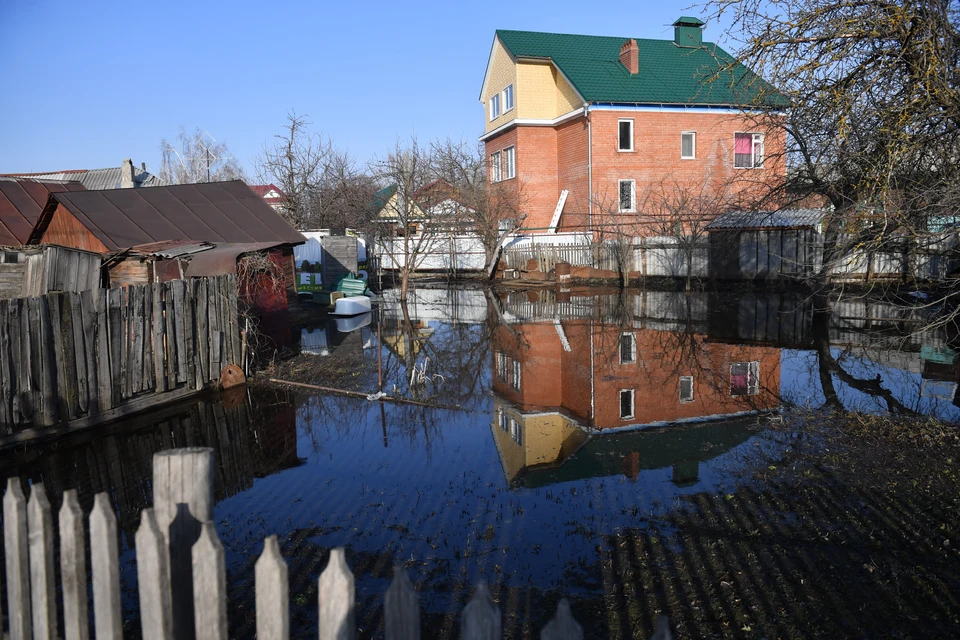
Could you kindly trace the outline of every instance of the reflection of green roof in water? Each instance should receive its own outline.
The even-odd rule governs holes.
[[[699,423],[693,425],[676,425],[659,428],[596,435],[565,460],[559,463],[529,467],[515,480],[515,485],[532,488],[595,477],[619,475],[624,473],[624,458],[634,452],[639,453],[639,470],[649,470],[670,467],[680,462],[691,461],[706,462],[745,442],[754,434],[755,418]]]

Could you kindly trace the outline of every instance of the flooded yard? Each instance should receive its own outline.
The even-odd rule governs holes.
[[[425,638],[459,638],[459,614],[477,580],[486,579],[504,615],[504,637],[534,638],[564,596],[589,637],[646,638],[665,612],[679,637],[948,637],[960,624],[957,454],[958,382],[955,337],[941,329],[915,333],[910,314],[890,303],[857,299],[818,306],[800,294],[543,291],[496,294],[481,289],[419,290],[406,306],[388,298],[376,313],[350,321],[322,319],[292,336],[297,357],[275,364],[269,375],[283,380],[412,398],[421,404],[398,404],[305,391],[258,381],[237,396],[210,397],[144,420],[0,454],[4,471],[47,485],[56,510],[63,490],[76,487],[86,510],[98,491],[108,491],[121,520],[125,609],[136,614],[133,534],[149,495],[151,453],[173,446],[211,445],[217,462],[215,519],[227,555],[232,637],[254,636],[253,568],[266,536],[277,534],[289,566],[293,637],[315,636],[316,582],[332,547],[344,546],[357,583],[357,619],[361,637],[382,637],[382,601],[396,562],[403,564],[420,592]]]

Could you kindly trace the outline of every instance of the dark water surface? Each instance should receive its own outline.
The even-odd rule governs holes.
[[[119,515],[124,547],[125,607],[136,612],[133,537],[142,507],[149,505],[151,454],[173,446],[213,446],[218,466],[215,518],[226,551],[231,589],[231,636],[253,636],[252,570],[265,536],[277,534],[290,567],[294,636],[315,634],[316,580],[332,547],[344,546],[357,579],[358,622],[364,637],[382,635],[380,607],[396,561],[404,564],[421,593],[427,637],[457,637],[459,613],[477,579],[487,579],[505,614],[508,637],[536,637],[559,597],[568,596],[588,632],[613,636],[649,633],[657,612],[678,600],[665,583],[652,586],[660,600],[628,595],[631,578],[613,567],[626,562],[639,571],[666,558],[637,550],[625,561],[617,548],[627,536],[663,539],[672,553],[685,554],[682,513],[701,499],[763,494],[768,488],[756,469],[773,469],[792,454],[803,429],[767,430],[770,415],[798,408],[929,415],[948,421],[958,420],[956,354],[945,331],[914,332],[916,314],[892,304],[862,300],[836,302],[824,313],[799,294],[691,294],[651,292],[627,296],[544,292],[495,296],[481,290],[425,290],[406,306],[388,301],[374,317],[319,324],[300,333],[301,358],[322,372],[327,363],[352,371],[352,388],[376,392],[379,348],[385,391],[444,408],[384,403],[259,387],[166,410],[162,415],[0,455],[4,473],[46,483],[57,508],[62,490],[76,487],[87,511],[96,492],[109,491]],[[702,631],[727,620],[738,625],[739,613],[709,612]],[[770,623],[770,634],[798,628]],[[778,517],[797,520],[786,504]]]

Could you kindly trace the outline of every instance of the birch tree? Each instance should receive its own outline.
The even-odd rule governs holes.
[[[173,141],[163,138],[160,145],[162,158],[159,178],[169,184],[190,184],[225,181],[238,179],[246,181],[246,175],[239,163],[232,155],[225,142],[216,140],[207,132],[197,127],[191,134],[182,125],[177,136]]]

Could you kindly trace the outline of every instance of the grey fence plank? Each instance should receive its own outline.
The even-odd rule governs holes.
[[[90,517],[91,557],[93,584],[95,636],[98,640],[122,640],[122,633],[117,520],[108,494],[104,492],[96,494]]]
[[[276,536],[270,536],[264,540],[264,549],[255,566],[256,612],[257,640],[289,640],[289,613],[288,568],[280,553]]]
[[[11,374],[11,362],[4,360],[0,362],[0,424],[7,425],[11,425],[15,422],[12,410],[11,396],[12,382],[10,378]],[[0,350],[4,353],[8,352],[11,346],[8,339],[6,321],[8,310],[8,300],[0,300]]]
[[[661,615],[658,618],[656,630],[649,640],[673,640],[673,635],[670,629],[668,616]]]
[[[97,357],[98,397],[99,407],[102,411],[113,407],[113,389],[111,373],[111,355],[109,333],[109,312],[108,291],[97,292],[96,298],[98,311],[97,322]]]
[[[153,456],[153,476],[154,506],[157,522],[168,543],[170,579],[173,591],[172,597],[174,633],[177,638],[192,638],[195,618],[194,608],[192,547],[199,538],[203,522],[213,520],[213,450],[209,448],[186,448],[161,451]]]
[[[33,484],[27,507],[29,539],[30,588],[33,634],[34,640],[52,640],[58,638],[55,574],[54,561],[54,531],[50,504],[42,483]]]
[[[184,310],[184,292],[183,283],[179,281],[173,281],[171,284],[171,291],[173,295],[174,311],[174,320],[175,336],[177,348],[176,365],[176,378],[178,383],[187,382],[187,366],[186,343],[185,328],[187,316]]]
[[[557,611],[554,617],[543,629],[540,635],[541,640],[583,640],[584,637],[582,628],[573,617],[569,602],[565,597],[558,604]]]
[[[138,584],[142,632],[144,640],[165,640],[173,638],[173,620],[166,540],[159,529],[153,508],[141,511],[141,523],[135,536]]]
[[[81,301],[79,294],[75,292],[65,293],[64,299],[68,310],[67,318],[70,325],[69,330],[72,336],[73,353],[77,382],[77,389],[78,411],[84,413],[88,411],[89,405],[88,382],[84,342]]]
[[[402,565],[398,564],[394,568],[394,578],[385,596],[385,634],[386,640],[420,640],[420,619],[419,598],[405,570]]]
[[[7,482],[7,488],[3,499],[4,525],[4,546],[6,566],[6,579],[10,640],[30,640],[32,636],[32,624],[30,592],[27,503],[18,477],[10,477]]]
[[[207,521],[203,525],[200,537],[193,547],[192,552],[193,573],[195,600],[195,629],[197,638],[223,640],[228,639],[226,571],[223,546],[218,539],[213,522]]]
[[[331,549],[328,564],[318,580],[319,630],[319,640],[350,640],[355,637],[355,626],[354,622],[355,602],[354,577],[346,562],[344,548]]]
[[[88,411],[92,413],[99,412],[100,408],[98,399],[100,388],[98,377],[96,353],[97,345],[97,292],[92,290],[85,290],[80,293],[84,355],[84,359],[87,375]]]
[[[63,598],[64,632],[66,640],[86,640],[89,636],[88,599],[84,525],[83,513],[80,506],[75,488],[64,492],[62,505],[59,514],[60,553],[61,581]]]
[[[502,622],[499,608],[493,600],[486,582],[482,579],[477,585],[474,596],[464,609],[462,617],[462,640],[500,640],[502,635]]]
[[[174,324],[174,296],[171,282],[166,282],[161,285],[163,290],[163,306],[164,310],[166,359],[166,371],[168,388],[176,388],[176,338]]]
[[[152,314],[151,312],[152,352],[155,381],[155,391],[160,392],[167,390],[167,383],[165,375],[164,352],[164,323],[161,293],[161,287],[158,283],[151,287]]]

